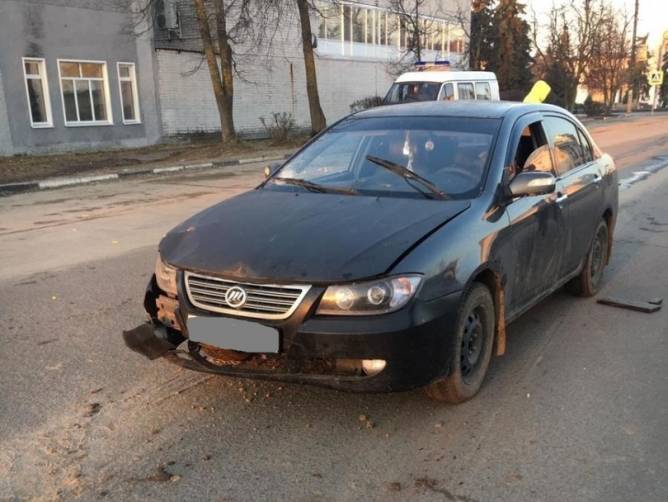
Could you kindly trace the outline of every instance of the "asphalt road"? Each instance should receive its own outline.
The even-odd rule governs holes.
[[[192,212],[249,187],[260,178],[258,165],[235,174],[199,173],[173,178],[145,179],[0,198],[0,492],[0,499],[220,500],[356,501],[360,500],[531,501],[540,500],[667,501],[668,492],[668,307],[653,315],[632,312],[557,293],[508,328],[508,354],[494,359],[484,388],[473,401],[454,407],[433,403],[419,391],[386,395],[350,394],[312,387],[222,378],[187,372],[162,361],[150,362],[124,348],[119,332],[143,321],[142,292],[154,264],[156,243],[165,231]],[[611,266],[607,269],[603,293],[639,299],[668,295],[668,168],[633,176],[668,153],[668,118],[642,117],[592,126],[600,145],[620,157],[620,177],[638,179],[621,192],[621,208]]]

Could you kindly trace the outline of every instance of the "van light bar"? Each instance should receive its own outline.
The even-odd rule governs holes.
[[[447,60],[436,60],[433,62],[429,62],[421,61],[415,62],[414,67],[419,71],[427,71],[431,69],[437,69],[441,70],[445,68],[449,68],[451,63]]]

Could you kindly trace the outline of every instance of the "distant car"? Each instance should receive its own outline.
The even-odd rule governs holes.
[[[433,69],[405,73],[398,77],[387,93],[383,101],[385,105],[408,103],[419,101],[496,101],[500,99],[498,83],[494,72],[474,71],[439,71],[437,66]]]
[[[601,153],[582,124],[573,115],[555,106],[499,102],[452,104],[434,102],[376,108],[343,119],[315,138],[253,190],[210,207],[174,228],[160,242],[155,274],[149,282],[144,304],[151,321],[123,334],[127,345],[150,358],[165,357],[188,368],[219,374],[317,384],[353,391],[392,391],[424,386],[432,398],[457,403],[476,395],[484,379],[492,353],[505,351],[505,325],[565,284],[580,295],[591,296],[598,291],[609,256],[618,207],[617,176],[612,157]]]

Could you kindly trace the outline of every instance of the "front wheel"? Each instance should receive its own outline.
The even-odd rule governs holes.
[[[603,271],[608,259],[608,247],[609,231],[606,221],[602,220],[597,227],[592,243],[586,257],[583,268],[579,275],[569,282],[568,289],[573,293],[585,297],[589,297],[593,296],[599,291],[602,281]]]
[[[451,403],[459,403],[472,398],[479,390],[485,377],[489,364],[493,348],[495,321],[495,312],[493,299],[488,288],[481,284],[475,284],[465,295],[460,305],[451,346],[452,360],[449,375],[434,382],[425,388],[427,395],[435,400]]]

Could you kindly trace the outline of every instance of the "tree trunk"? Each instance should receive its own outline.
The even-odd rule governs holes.
[[[223,102],[224,102],[223,113],[221,119],[222,133],[225,142],[229,142],[236,141],[237,137],[234,125],[233,112],[233,97],[234,93],[233,80],[233,69],[232,50],[228,39],[228,35],[226,25],[226,14],[223,0],[214,0],[214,6],[216,13],[216,24],[221,63]]]
[[[225,94],[211,34],[208,14],[203,0],[193,0],[198,21],[200,35],[208,67],[213,90],[220,119],[221,127],[221,137],[223,144],[235,138],[234,128],[232,120],[232,106],[231,101],[226,101]],[[230,123],[231,125],[232,137],[230,137]]]
[[[311,122],[311,127],[314,134],[323,130],[326,126],[326,120],[320,104],[317,81],[315,61],[313,52],[312,35],[310,21],[308,0],[297,0],[297,4],[299,12],[301,25],[302,41],[309,107]]]

